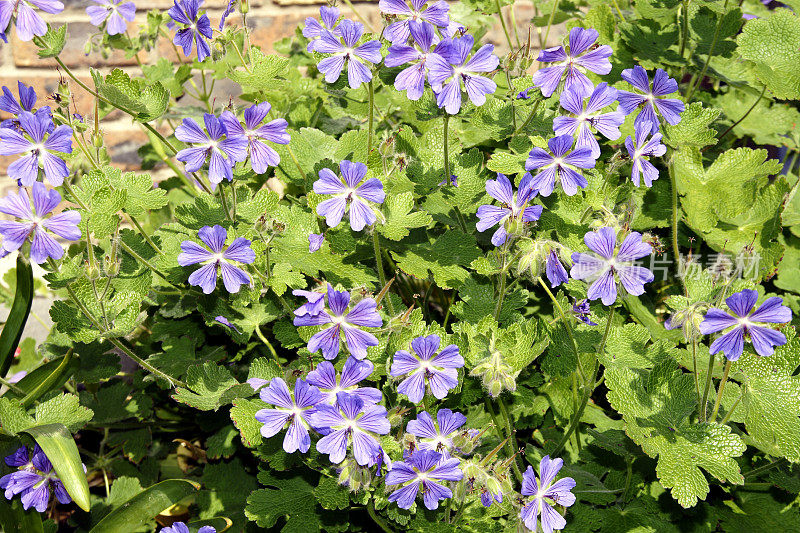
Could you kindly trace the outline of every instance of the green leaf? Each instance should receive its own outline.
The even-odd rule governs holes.
[[[313,491],[314,487],[301,476],[288,477],[284,474],[274,475],[270,472],[262,471],[258,476],[261,483],[270,488],[256,490],[248,497],[245,513],[248,518],[262,528],[270,528],[276,525],[279,518],[285,517],[286,521],[281,531],[285,533],[308,533],[320,530],[320,522],[316,510],[315,500]]]
[[[41,43],[38,53],[39,58],[53,58],[59,56],[65,47],[66,41],[66,35],[67,25],[65,24],[55,29],[47,23],[47,33],[38,39]]]
[[[793,328],[783,328],[783,332],[787,337],[788,343],[777,348],[771,357],[762,357],[746,352],[732,365],[732,377],[743,384],[744,395],[741,400],[745,413],[745,426],[749,435],[757,442],[759,447],[771,456],[784,457],[795,464],[800,461],[800,376],[795,374],[800,362],[800,339],[796,337]]]
[[[779,99],[800,99],[800,70],[796,69],[800,61],[800,20],[796,14],[787,9],[780,8],[763,17],[748,21],[737,39],[738,51],[742,58],[751,61],[757,78]]]
[[[606,370],[606,384],[609,389],[608,398],[613,408],[622,414],[627,434],[651,457],[657,458],[656,474],[664,487],[672,490],[672,495],[683,508],[695,506],[699,499],[705,499],[709,491],[709,485],[703,470],[720,480],[738,484],[744,481],[735,458],[741,456],[746,447],[741,438],[732,432],[729,426],[714,423],[692,424],[691,418],[697,403],[692,375],[682,373],[673,359],[665,359],[649,372],[618,365]]]
[[[140,525],[144,524],[163,511],[199,490],[200,484],[184,479],[170,479],[156,484],[146,489],[115,509],[101,520],[98,524],[93,527],[90,533],[122,533],[136,530]]]
[[[131,79],[129,75],[120,69],[115,69],[104,78],[96,71],[91,71],[99,94],[111,102],[113,106],[118,107],[130,113],[135,118],[141,122],[149,122],[162,116],[168,109],[170,93],[158,82],[147,86],[142,79]]]
[[[424,211],[419,211],[411,212],[414,206],[413,195],[410,191],[405,193],[388,196],[384,205],[386,220],[385,224],[379,224],[377,228],[380,234],[389,239],[396,241],[400,241],[409,234],[409,229],[425,227],[432,223],[432,217]]]
[[[289,61],[288,59],[275,55],[264,55],[262,51],[256,48],[250,48],[248,52],[249,58],[250,68],[249,72],[244,70],[234,70],[229,73],[229,78],[249,91],[258,91],[275,89],[285,82],[277,78],[286,71]]]
[[[322,476],[318,486],[312,490],[314,496],[317,501],[324,509],[333,510],[340,510],[347,509],[350,503],[350,492],[348,488],[343,486],[334,478]]]
[[[664,142],[672,147],[691,146],[701,148],[710,145],[716,144],[716,131],[710,127],[720,114],[720,110],[712,109],[704,109],[701,103],[695,102],[688,106],[681,115],[679,124],[673,125],[665,124],[664,129]]]
[[[20,499],[15,498],[12,500],[0,499],[0,524],[4,533],[43,533],[42,515],[32,508],[24,510]]]
[[[177,388],[172,397],[177,401],[203,411],[215,410],[222,406],[230,403],[234,398],[252,395],[253,389],[247,384],[240,384],[227,369],[212,362],[190,367],[186,377],[187,388]]]
[[[33,302],[34,287],[32,269],[30,263],[21,252],[17,255],[16,270],[16,284],[14,300],[0,336],[0,376],[5,376],[13,361],[13,355],[17,348]]]
[[[240,433],[242,441],[247,447],[254,447],[260,445],[263,440],[260,430],[263,425],[255,419],[255,415],[258,410],[268,407],[266,403],[260,400],[249,400],[242,398],[238,398],[233,401],[233,406],[230,410],[230,415],[233,422]],[[0,403],[1,408],[3,403]]]
[[[68,429],[62,424],[57,423],[35,426],[24,431],[33,438],[45,453],[66,490],[76,504],[85,511],[89,511],[91,505],[88,484],[78,449],[72,436]]]
[[[35,407],[35,420],[37,425],[52,424],[56,423],[65,425],[72,431],[76,431],[81,428],[93,418],[93,411],[81,405],[78,396],[71,394],[61,394],[39,404]]]

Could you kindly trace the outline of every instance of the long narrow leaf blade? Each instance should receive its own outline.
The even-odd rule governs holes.
[[[80,508],[88,512],[90,508],[90,498],[87,480],[76,444],[69,430],[62,424],[48,424],[30,428],[24,431],[36,441],[47,456],[69,495]]]
[[[16,269],[16,290],[14,300],[7,320],[0,334],[0,378],[6,374],[13,360],[13,355],[18,345],[32,306],[34,287],[32,270],[30,262],[20,253],[17,258]]]
[[[191,481],[180,479],[173,479],[163,481],[152,486],[138,494],[106,515],[89,533],[123,533],[135,530],[139,526],[181,500],[199,490],[200,485]]]

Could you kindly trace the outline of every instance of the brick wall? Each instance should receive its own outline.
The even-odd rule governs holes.
[[[96,53],[89,56],[84,55],[84,46],[87,40],[97,29],[88,22],[85,7],[91,3],[87,0],[62,0],[66,6],[65,11],[57,15],[43,14],[48,22],[54,25],[68,23],[68,40],[61,58],[81,79],[91,85],[88,67],[107,72],[116,66],[122,66],[134,76],[139,70],[134,59],[126,59],[122,53],[116,52],[105,60]],[[248,19],[252,42],[271,52],[273,42],[294,34],[294,29],[308,16],[318,16],[320,0],[250,0]],[[17,79],[35,87],[40,100],[56,90],[60,77],[54,61],[38,59],[35,45],[18,41],[12,30],[9,44],[0,43],[0,85],[10,86],[15,94]],[[103,123],[102,128],[115,165],[128,168],[136,167],[138,159],[135,151],[146,139],[140,128],[123,115],[109,115]],[[171,0],[134,0],[137,6],[136,19],[128,30],[136,34],[135,22],[144,20],[146,12],[152,9],[168,9],[172,4]],[[369,2],[354,2],[354,7],[376,28],[382,26],[376,0]],[[517,2],[516,13],[521,39],[525,39],[532,12],[531,2]],[[76,106],[81,114],[91,116],[93,103],[92,98],[78,87],[71,84]],[[146,63],[165,57],[175,61],[175,55],[169,43],[162,40],[162,47],[150,52],[140,52],[140,59]],[[204,6],[215,28],[228,0],[206,0]],[[502,51],[505,40],[498,24],[497,28],[488,35],[486,40],[495,44]],[[218,83],[215,90],[224,101],[236,87],[232,84]],[[355,18],[349,7],[340,1],[343,16]],[[0,157],[0,174],[4,173],[9,159]],[[557,40],[558,31],[552,31],[550,42]],[[239,17],[234,13],[234,24],[241,24]],[[510,11],[505,9],[506,20],[510,21]]]

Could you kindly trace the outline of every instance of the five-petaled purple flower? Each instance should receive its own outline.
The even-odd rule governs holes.
[[[568,134],[576,137],[575,148],[590,147],[593,158],[598,158],[601,152],[600,147],[592,131],[592,127],[610,140],[617,140],[620,136],[619,127],[624,123],[625,117],[620,111],[601,112],[617,100],[617,90],[609,87],[604,81],[593,90],[584,108],[585,96],[573,88],[562,92],[560,96],[560,103],[562,107],[576,116],[559,116],[554,119],[553,128],[556,135]]]
[[[219,270],[221,270],[224,286],[229,293],[235,293],[239,291],[241,285],[250,283],[251,279],[248,273],[231,263],[236,262],[249,264],[254,262],[255,254],[251,248],[251,241],[242,237],[237,238],[226,248],[224,247],[227,236],[227,230],[219,225],[212,226],[205,226],[198,231],[199,238],[207,245],[210,250],[192,241],[186,240],[181,243],[182,252],[177,259],[179,266],[187,266],[202,263],[207,263],[189,276],[188,281],[192,285],[201,287],[205,294],[210,294],[215,289]]]
[[[20,131],[8,128],[0,129],[0,155],[25,154],[8,166],[9,176],[20,181],[21,185],[30,186],[38,179],[40,165],[44,172],[45,176],[52,185],[59,186],[69,174],[65,161],[51,152],[72,153],[72,129],[65,125],[55,127],[49,113],[39,113],[35,115],[27,111],[22,111],[19,116]]]
[[[312,426],[329,432],[317,442],[316,448],[320,453],[327,454],[332,463],[339,464],[346,458],[348,446],[352,445],[354,458],[360,466],[373,466],[383,454],[375,435],[384,435],[389,433],[390,427],[385,407],[365,402],[358,396],[344,392],[338,392],[335,406],[322,403],[317,405],[316,411],[311,417]]]
[[[262,409],[256,412],[255,419],[263,425],[260,430],[261,434],[266,438],[274,436],[288,425],[283,444],[284,452],[292,453],[298,450],[302,453],[307,452],[310,446],[310,437],[308,431],[311,417],[315,411],[314,407],[324,398],[316,387],[308,384],[302,379],[296,379],[294,386],[294,394],[290,393],[287,385],[282,378],[273,378],[267,387],[263,388],[259,393],[261,400],[277,407],[273,409]]]
[[[72,501],[63,484],[53,469],[51,462],[37,444],[30,458],[26,447],[21,447],[14,453],[6,457],[5,461],[8,466],[17,467],[18,470],[0,478],[0,489],[5,489],[4,496],[10,501],[15,495],[20,494],[23,509],[27,510],[32,507],[41,513],[46,511],[50,496],[51,487],[59,503],[66,504]]]
[[[448,16],[449,6],[444,0],[380,0],[379,5],[380,12],[390,15],[395,15],[398,19],[385,28],[384,35],[392,44],[403,44],[408,41],[410,33],[409,22],[421,22],[432,27],[446,28],[450,22]]]
[[[375,39],[356,46],[363,33],[364,29],[363,24],[349,20],[343,20],[337,27],[337,34],[325,30],[319,39],[315,41],[314,50],[323,54],[332,54],[332,56],[321,60],[317,66],[319,71],[325,75],[325,80],[329,83],[333,83],[338,80],[346,63],[349,86],[354,89],[372,79],[372,72],[364,62],[379,64],[382,58],[380,51],[381,43]]]
[[[530,152],[525,164],[526,170],[541,169],[530,182],[530,187],[543,196],[549,196],[554,190],[556,181],[560,182],[565,194],[572,196],[577,193],[579,187],[583,188],[588,185],[587,179],[574,168],[585,169],[594,168],[596,160],[590,147],[576,147],[571,151],[574,140],[570,134],[556,136],[548,141],[549,152],[535,146]]]
[[[661,143],[662,133],[655,133],[650,139],[646,139],[652,131],[651,123],[644,121],[637,121],[635,125],[635,142],[629,135],[624,142],[632,162],[631,181],[638,187],[640,184],[640,179],[643,178],[645,185],[650,187],[653,181],[657,180],[659,176],[659,172],[647,158],[663,156],[666,152],[666,146]]]
[[[426,385],[430,387],[430,391],[438,400],[445,398],[449,390],[455,388],[458,384],[458,373],[456,369],[464,366],[464,359],[459,353],[459,347],[452,344],[445,347],[437,354],[442,339],[436,334],[414,338],[410,343],[414,354],[403,349],[396,352],[389,372],[392,377],[407,376],[397,388],[397,392],[407,396],[412,403],[417,404],[422,401],[426,391]]]
[[[554,509],[553,504],[568,507],[575,503],[576,498],[571,491],[576,485],[575,479],[568,477],[556,481],[555,479],[563,464],[563,459],[551,460],[548,455],[541,459],[539,470],[539,481],[530,465],[523,475],[521,491],[522,496],[532,496],[519,513],[526,527],[532,531],[537,531],[537,521],[539,520],[543,532],[550,533],[554,530],[562,530],[566,525],[566,519]]]
[[[410,32],[416,46],[412,46],[405,44],[394,44],[390,46],[384,62],[387,67],[395,67],[409,63],[413,64],[401,71],[395,79],[394,87],[399,91],[406,91],[409,100],[417,100],[424,94],[424,84],[428,70],[427,63],[429,57],[436,55],[440,63],[445,61],[440,55],[449,41],[440,41],[432,51],[431,49],[436,39],[431,25],[411,20],[409,24]]]
[[[728,360],[735,361],[742,355],[745,338],[748,334],[756,353],[761,356],[771,356],[774,352],[774,347],[783,345],[788,341],[783,333],[758,324],[779,324],[791,322],[792,313],[789,307],[783,305],[783,300],[779,297],[771,297],[766,299],[759,308],[754,310],[758,297],[758,291],[751,289],[746,289],[727,297],[726,303],[732,314],[717,308],[710,308],[699,327],[701,334],[709,334],[732,328],[713,342],[710,347],[710,353],[715,354],[722,351]]]
[[[493,54],[494,46],[490,44],[483,45],[471,58],[467,60],[474,43],[474,38],[470,35],[465,35],[460,38],[455,38],[445,42],[439,54],[429,56],[427,61],[429,81],[436,95],[438,108],[444,108],[449,115],[458,113],[462,104],[461,85],[463,84],[469,98],[474,105],[480,106],[485,103],[487,94],[493,94],[497,88],[496,83],[490,79],[479,74],[490,72],[497,68],[499,61],[498,57]]]
[[[326,30],[331,32],[335,35],[339,34],[337,27],[340,14],[339,9],[335,7],[322,6],[320,9],[320,20],[310,17],[305,18],[305,25],[302,30],[302,34],[310,40],[306,50],[312,53],[318,40]]]
[[[680,115],[686,106],[677,98],[663,98],[678,91],[678,84],[663,69],[657,69],[651,85],[647,72],[643,67],[637,65],[631,69],[627,69],[622,72],[621,77],[641,93],[618,90],[619,109],[628,115],[638,108],[642,108],[635,120],[635,125],[649,121],[653,135],[658,132],[659,124],[657,113],[663,117],[668,123],[673,125],[679,123],[681,119]]]
[[[568,281],[569,277],[567,272],[560,260],[557,251],[551,248],[546,257],[545,270],[547,278],[550,283],[552,288],[554,288]]]
[[[328,226],[334,227],[339,224],[349,204],[349,217],[351,230],[360,231],[367,225],[373,224],[376,220],[376,215],[368,201],[379,204],[383,203],[385,196],[382,182],[376,178],[364,179],[367,173],[367,166],[362,163],[355,163],[348,160],[342,160],[339,166],[344,181],[328,168],[324,168],[319,171],[319,179],[312,185],[315,193],[325,195],[333,195],[333,198],[326,199],[317,206],[316,211],[318,215],[325,217]]]
[[[440,454],[432,450],[419,450],[414,453],[406,461],[393,463],[392,468],[386,476],[385,481],[386,485],[404,485],[388,496],[389,502],[397,502],[398,507],[408,509],[412,506],[418,494],[421,484],[424,503],[429,510],[437,510],[439,501],[452,497],[452,491],[441,482],[458,481],[463,478],[463,474],[459,467],[460,463],[459,459],[453,458],[446,459]]]
[[[106,21],[106,33],[109,35],[116,35],[125,33],[127,26],[127,22],[132,22],[135,17],[136,7],[133,2],[122,0],[91,0],[99,5],[93,5],[86,8],[86,12],[90,18],[90,22],[98,28]]]
[[[5,41],[5,34],[13,16],[15,16],[17,35],[21,41],[30,41],[36,36],[44,36],[47,32],[47,24],[34,9],[35,7],[47,13],[56,14],[64,11],[64,4],[57,0],[0,0],[0,37]]]
[[[366,403],[376,404],[382,400],[382,391],[372,387],[359,387],[358,384],[372,374],[375,365],[368,360],[361,360],[349,356],[339,376],[337,374],[333,364],[328,361],[321,361],[313,371],[309,372],[306,378],[308,383],[317,387],[322,394],[322,401],[333,406],[337,400],[337,393],[346,392],[360,398]]]
[[[189,527],[183,522],[177,521],[179,522],[174,522],[171,526],[162,528],[159,533],[190,533]],[[211,526],[201,526],[197,531],[197,533],[216,533],[216,529]]]
[[[262,125],[271,109],[271,105],[267,101],[252,106],[244,111],[244,127],[233,113],[227,110],[222,112],[220,120],[225,127],[228,142],[232,142],[235,138],[244,140],[249,150],[249,155],[252,168],[257,175],[267,173],[268,167],[276,167],[280,162],[280,156],[275,150],[263,141],[267,141],[278,144],[289,144],[290,136],[287,131],[288,122],[281,117]]]
[[[533,74],[533,84],[541,88],[544,96],[549,97],[554,93],[566,72],[564,89],[572,90],[581,96],[587,96],[592,93],[594,86],[585,74],[586,70],[603,75],[608,74],[612,68],[609,59],[612,53],[611,47],[607,45],[592,48],[599,35],[596,30],[576,27],[569,32],[569,52],[566,52],[563,46],[549,48],[540,52],[538,61],[546,63],[556,63],[556,65],[540,69]]]
[[[61,200],[60,194],[55,190],[47,190],[44,184],[37,182],[32,187],[33,205],[33,212],[28,192],[22,188],[16,193],[12,192],[0,201],[0,212],[17,217],[19,221],[0,220],[0,234],[3,238],[2,249],[7,252],[18,250],[30,237],[31,241],[30,257],[33,262],[40,264],[49,258],[60,259],[64,253],[62,246],[45,231],[49,231],[65,239],[74,241],[80,239],[81,233],[78,227],[81,217],[78,211],[70,210],[45,218],[50,213],[57,207]]]
[[[613,304],[617,298],[617,277],[626,292],[637,296],[644,293],[644,284],[654,281],[654,274],[647,268],[631,264],[637,259],[650,255],[653,247],[642,241],[642,235],[637,232],[630,233],[617,249],[617,235],[613,228],[604,227],[595,232],[591,231],[585,234],[584,241],[588,248],[597,254],[573,253],[572,258],[574,264],[570,272],[572,278],[591,282],[587,295],[589,300],[601,299],[602,303],[607,306]]]
[[[515,195],[511,182],[504,174],[498,173],[498,178],[494,180],[488,180],[485,185],[486,191],[491,197],[502,203],[503,207],[491,205],[481,205],[476,213],[479,220],[476,225],[478,231],[483,232],[492,227],[499,224],[498,228],[492,236],[491,241],[495,246],[501,246],[506,242],[508,235],[508,230],[520,223],[532,222],[538,220],[543,210],[541,205],[528,206],[528,201],[534,196],[534,192],[530,187],[531,175],[527,172],[522,179],[517,193]]]
[[[174,0],[174,5],[167,12],[175,23],[183,25],[183,28],[178,31],[173,39],[174,44],[182,47],[185,56],[188,57],[192,50],[194,44],[196,44],[198,60],[202,62],[207,57],[211,55],[210,46],[206,39],[212,39],[212,31],[210,21],[206,14],[199,15],[199,9],[205,0]],[[173,22],[167,25],[174,28]]]
[[[184,149],[176,154],[176,158],[185,163],[185,169],[189,172],[200,170],[208,158],[209,162],[208,178],[214,188],[224,179],[232,182],[233,174],[232,167],[237,162],[244,161],[247,157],[248,138],[242,136],[222,137],[227,135],[225,124],[213,114],[205,113],[204,118],[206,132],[191,118],[184,118],[181,124],[175,129],[175,136],[183,142],[195,145]]]
[[[427,411],[420,412],[416,420],[409,421],[406,428],[407,432],[417,437],[420,441],[419,448],[432,450],[442,454],[444,459],[450,458],[450,451],[454,446],[452,438],[457,431],[465,424],[466,418],[462,413],[454,412],[449,409],[440,409],[436,414],[437,419],[435,423]]]
[[[378,345],[377,337],[358,328],[360,327],[380,327],[384,323],[376,310],[376,301],[370,297],[362,299],[349,309],[350,293],[346,291],[338,291],[328,284],[327,295],[328,310],[326,311],[320,303],[323,299],[308,295],[308,303],[295,311],[294,326],[327,326],[310,338],[308,345],[309,352],[321,351],[325,359],[332,360],[339,355],[342,334],[344,334],[345,340],[349,353],[358,359],[364,359],[367,354],[367,347]],[[307,293],[314,296],[320,293]]]

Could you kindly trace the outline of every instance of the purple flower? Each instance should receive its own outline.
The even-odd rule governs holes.
[[[283,444],[284,452],[292,453],[298,450],[302,453],[307,452],[310,446],[309,424],[314,412],[314,407],[324,398],[319,390],[302,379],[295,380],[293,395],[289,390],[284,380],[280,378],[273,378],[267,387],[262,389],[259,394],[262,401],[275,406],[275,409],[262,409],[256,412],[255,419],[263,425],[260,430],[261,434],[266,438],[274,436],[288,425]]]
[[[22,41],[31,41],[34,36],[44,36],[47,32],[47,23],[35,12],[34,7],[51,14],[56,14],[64,11],[64,4],[56,0],[0,0],[0,34],[5,42],[5,33],[9,27],[13,16],[16,20],[17,37]]]
[[[478,231],[483,232],[496,225],[500,225],[490,240],[496,246],[502,246],[506,241],[509,229],[515,232],[515,227],[521,223],[526,223],[538,220],[543,210],[543,206],[539,205],[531,206],[526,205],[533,195],[529,185],[532,176],[527,172],[522,179],[517,193],[515,194],[510,180],[503,174],[498,173],[498,178],[494,180],[488,180],[485,187],[488,194],[503,204],[503,208],[492,205],[481,205],[476,212],[479,222],[475,225]]]
[[[27,111],[22,111],[19,116],[20,131],[8,128],[0,129],[0,155],[24,155],[9,165],[8,174],[25,186],[30,186],[37,180],[40,166],[44,171],[45,177],[53,186],[59,186],[69,174],[65,161],[51,152],[72,153],[72,129],[65,125],[55,127],[48,113],[39,113],[35,115]]]
[[[548,141],[549,153],[542,148],[536,147],[531,150],[525,165],[526,170],[541,169],[530,182],[530,187],[543,196],[548,196],[553,192],[557,179],[566,195],[571,196],[576,194],[579,187],[586,187],[588,183],[587,179],[575,169],[589,169],[595,166],[596,160],[590,147],[577,147],[571,151],[574,140],[570,134],[556,136]]]
[[[388,496],[389,502],[397,502],[398,507],[408,509],[412,506],[418,494],[421,484],[424,503],[429,510],[438,509],[438,501],[453,497],[450,489],[439,482],[458,481],[463,478],[463,474],[459,467],[460,461],[455,458],[446,459],[440,454],[432,450],[419,450],[411,455],[405,462],[394,462],[385,479],[386,486],[397,485],[401,487]]]
[[[312,253],[320,249],[324,241],[324,234],[320,234],[310,233],[308,239],[309,237],[309,252]]]
[[[420,441],[419,449],[432,450],[442,454],[444,459],[450,458],[450,450],[454,447],[452,437],[466,423],[466,418],[463,414],[446,409],[440,409],[437,413],[437,419],[435,423],[427,411],[420,412],[416,420],[409,421],[406,428],[407,432],[417,437]]]
[[[360,466],[370,466],[375,465],[382,451],[375,436],[388,434],[390,429],[385,407],[365,402],[358,396],[344,392],[338,392],[335,406],[319,404],[316,411],[311,417],[312,425],[330,431],[318,441],[316,447],[319,452],[328,455],[331,463],[338,464],[345,460],[348,447],[352,446],[354,458]]]
[[[464,360],[460,354],[458,346],[452,344],[445,347],[440,353],[436,353],[439,348],[441,340],[438,335],[419,336],[411,341],[412,354],[405,350],[396,351],[391,367],[390,372],[391,377],[407,376],[397,388],[397,392],[407,396],[412,403],[417,404],[422,401],[428,385],[433,396],[440,400],[446,397],[448,391],[458,386],[458,373],[456,369],[464,366]]]
[[[533,84],[541,88],[544,97],[549,97],[554,93],[566,71],[565,83],[565,90],[573,90],[578,96],[587,96],[592,93],[594,86],[585,74],[587,70],[597,74],[605,75],[611,71],[611,64],[608,59],[612,53],[611,47],[607,45],[592,48],[599,35],[596,30],[576,27],[569,32],[569,53],[561,46],[546,49],[540,52],[538,61],[546,63],[556,63],[555,65],[538,70],[533,75]]]
[[[487,94],[493,94],[497,87],[495,82],[479,74],[493,71],[498,66],[499,60],[493,53],[494,47],[490,43],[483,46],[467,61],[475,39],[469,35],[464,36],[446,41],[439,54],[429,56],[427,63],[429,70],[429,81],[437,98],[437,104],[440,108],[444,108],[449,114],[455,114],[459,112],[462,103],[461,86],[462,82],[470,100],[477,106],[485,104]]]
[[[332,198],[322,201],[316,208],[317,215],[324,216],[329,227],[336,227],[340,222],[348,206],[351,230],[359,231],[376,221],[376,216],[368,201],[379,204],[383,203],[385,196],[382,182],[376,178],[364,179],[367,173],[367,166],[362,163],[355,163],[344,159],[339,166],[344,181],[328,168],[324,168],[319,171],[319,179],[312,185],[315,193],[325,195],[332,195]]]
[[[315,45],[326,30],[338,36],[340,33],[337,27],[340,12],[338,8],[334,7],[322,6],[320,9],[320,21],[309,16],[305,20],[305,25],[302,30],[302,34],[310,40],[306,50],[312,53],[315,49]]]
[[[530,94],[529,96],[529,91],[533,89],[535,87],[531,86],[521,91],[517,94],[516,99],[527,100],[531,98]]]
[[[308,345],[309,352],[321,351],[325,359],[332,360],[339,355],[342,333],[350,355],[363,360],[367,354],[367,347],[379,345],[377,338],[368,332],[363,331],[358,327],[380,327],[384,323],[376,310],[376,301],[371,298],[365,298],[356,303],[351,310],[349,309],[350,295],[348,291],[336,291],[328,284],[327,297],[328,310],[318,307],[321,299],[317,299],[315,292],[313,297],[308,298],[309,302],[295,311],[294,326],[327,326],[310,338]]]
[[[20,129],[20,124],[17,116],[21,114],[25,111],[32,112],[37,100],[37,97],[34,88],[26,85],[22,81],[18,81],[18,86],[19,102],[13,95],[7,86],[2,87],[3,94],[0,98],[0,109],[16,116],[13,118],[7,119],[0,122],[0,128]],[[50,116],[50,107],[44,106],[33,114],[42,114],[48,117]]]
[[[617,90],[609,87],[604,81],[593,90],[584,108],[584,95],[573,89],[563,91],[560,96],[561,106],[576,116],[559,116],[554,119],[554,132],[558,135],[568,134],[576,137],[575,149],[589,147],[594,158],[598,158],[601,152],[600,147],[592,132],[592,127],[609,139],[614,140],[620,137],[619,127],[623,124],[625,117],[620,111],[601,113],[603,109],[617,101]]]
[[[585,234],[584,243],[596,254],[572,253],[572,259],[574,264],[570,272],[572,278],[580,280],[586,279],[591,282],[587,295],[589,300],[601,299],[602,303],[607,306],[613,304],[617,298],[617,278],[626,292],[637,296],[644,293],[644,284],[653,281],[654,277],[652,272],[646,268],[633,265],[633,261],[651,254],[653,249],[649,244],[642,242],[642,235],[637,232],[630,233],[616,249],[617,235],[611,227],[604,227],[595,232],[591,231]]]
[[[324,299],[325,293],[301,290],[293,290],[291,294],[306,298],[307,302],[293,312],[297,317],[316,316],[323,310],[325,302]]]
[[[225,249],[225,241],[228,233],[222,226],[205,226],[198,231],[199,238],[207,245],[210,250],[192,241],[186,240],[181,243],[182,252],[177,259],[179,266],[187,266],[202,263],[206,263],[188,277],[188,281],[192,285],[201,287],[205,294],[210,294],[215,289],[218,273],[221,269],[224,286],[229,293],[235,293],[239,291],[241,285],[250,283],[251,279],[248,273],[231,263],[236,262],[249,264],[254,262],[255,254],[251,248],[251,241],[244,238],[237,238]]]
[[[758,298],[758,291],[750,289],[746,289],[727,297],[726,303],[732,314],[717,308],[710,308],[700,324],[700,333],[705,334],[715,333],[733,327],[729,331],[715,340],[710,347],[710,353],[715,354],[722,351],[728,360],[735,361],[741,356],[745,339],[748,335],[757,354],[761,356],[771,356],[774,352],[774,347],[784,345],[787,341],[783,333],[757,324],[779,324],[791,322],[792,313],[789,307],[783,305],[783,300],[779,297],[768,297],[758,309],[754,309]]]
[[[225,124],[212,114],[205,113],[204,120],[206,130],[201,129],[195,120],[190,118],[185,118],[175,131],[175,135],[180,141],[196,145],[184,149],[176,154],[176,158],[185,163],[185,169],[189,172],[200,170],[208,158],[209,162],[208,178],[214,188],[224,179],[232,182],[232,167],[237,162],[244,161],[247,157],[248,139],[242,136],[238,136],[222,139],[227,133]]]
[[[557,252],[552,248],[547,255],[545,271],[547,278],[550,283],[552,288],[554,288],[568,281],[569,277],[558,256]]]
[[[641,93],[618,90],[619,109],[627,115],[639,108],[642,108],[635,120],[635,125],[645,122],[650,122],[652,134],[658,133],[659,123],[657,114],[664,118],[666,122],[673,125],[679,123],[681,119],[680,115],[684,109],[684,103],[677,99],[663,98],[678,91],[678,84],[663,69],[657,69],[651,86],[647,71],[642,67],[637,65],[631,69],[627,69],[622,72],[621,77]]]
[[[132,2],[126,2],[123,0],[91,0],[99,5],[93,5],[86,8],[86,13],[89,15],[91,24],[99,28],[105,22],[107,35],[116,35],[125,33],[127,26],[127,21],[131,22],[135,19],[136,5]]]
[[[575,503],[576,497],[570,492],[576,485],[575,479],[569,477],[563,478],[558,481],[554,482],[557,475],[563,465],[563,459],[551,460],[548,455],[541,459],[539,470],[540,477],[538,482],[533,468],[529,465],[523,476],[521,492],[522,496],[533,496],[520,511],[520,516],[526,527],[532,531],[537,531],[537,521],[540,515],[542,532],[550,533],[554,530],[562,530],[566,525],[566,520],[551,506],[558,505],[569,507]]]
[[[410,46],[406,44],[395,44],[390,46],[384,62],[387,67],[395,67],[409,63],[413,64],[400,72],[395,79],[394,87],[399,91],[407,91],[407,97],[411,100],[418,100],[424,92],[424,84],[427,72],[427,62],[430,56],[436,55],[440,63],[445,61],[440,55],[445,49],[447,41],[442,41],[432,50],[435,40],[432,25],[409,20],[410,32],[416,46]]]
[[[190,533],[188,526],[183,522],[177,521],[179,522],[174,522],[171,526],[162,528],[159,533]],[[216,529],[211,526],[201,526],[197,531],[197,533],[216,533]]]
[[[640,184],[640,177],[643,177],[645,185],[650,187],[653,181],[657,180],[659,176],[659,172],[647,158],[663,156],[666,152],[666,146],[661,143],[662,133],[656,133],[648,140],[647,137],[652,131],[651,123],[637,120],[635,126],[635,135],[636,139],[635,143],[629,135],[624,142],[632,161],[631,180],[638,187]]]
[[[46,511],[50,496],[51,487],[58,502],[64,504],[70,503],[72,500],[62,483],[54,471],[51,463],[45,454],[37,444],[34,448],[33,453],[29,460],[27,448],[21,447],[13,454],[6,457],[5,461],[8,466],[17,467],[18,470],[0,478],[0,489],[5,489],[5,498],[11,500],[15,495],[20,494],[23,509],[28,510],[31,506],[41,513]]]
[[[248,149],[252,168],[256,174],[265,174],[270,166],[275,167],[280,163],[280,156],[273,148],[267,145],[264,141],[280,144],[289,144],[290,136],[287,131],[288,122],[284,119],[275,119],[262,125],[271,109],[271,105],[267,101],[252,106],[244,111],[244,127],[233,113],[227,110],[222,112],[220,119],[225,128],[228,142],[244,142]]]
[[[34,210],[31,210],[31,200],[26,189],[21,189],[16,193],[12,192],[0,201],[0,212],[21,219],[17,221],[0,220],[0,234],[3,238],[2,247],[5,252],[17,251],[30,237],[31,241],[30,259],[39,265],[49,258],[60,259],[64,253],[63,248],[47,231],[68,240],[75,241],[82,237],[78,225],[82,217],[78,211],[70,210],[45,218],[49,214],[59,205],[62,196],[55,190],[48,190],[41,182],[34,182],[32,190]]]
[[[363,33],[364,29],[362,24],[349,20],[343,20],[336,29],[339,31],[335,34],[330,31],[325,30],[319,39],[315,41],[314,50],[323,54],[332,54],[332,56],[321,60],[318,65],[319,71],[325,75],[325,80],[329,83],[333,83],[338,80],[346,63],[349,85],[354,89],[372,79],[372,72],[365,64],[365,62],[379,64],[382,58],[380,51],[381,43],[376,40],[371,40],[360,45],[356,46]]]
[[[176,34],[173,40],[174,44],[182,47],[185,56],[188,57],[192,50],[193,44],[196,44],[198,59],[201,63],[207,57],[211,55],[210,46],[206,39],[212,39],[212,31],[210,21],[206,14],[199,15],[199,9],[205,0],[174,0],[174,5],[167,12],[174,22],[184,26]],[[174,27],[174,23],[170,23],[170,27]]]
[[[366,403],[376,404],[382,400],[382,394],[380,390],[370,387],[358,387],[359,383],[371,375],[374,369],[373,363],[368,360],[361,360],[349,356],[343,367],[341,374],[337,376],[334,366],[328,361],[324,361],[318,364],[314,371],[309,372],[306,379],[308,383],[317,387],[322,395],[322,401],[332,405],[336,404],[338,392],[346,392],[360,398]]]
[[[402,44],[408,41],[410,33],[410,22],[416,22],[425,21],[421,24],[436,26],[440,28],[446,28],[450,22],[448,16],[449,6],[444,0],[380,0],[379,7],[381,12],[390,15],[394,15],[399,19],[385,28],[383,36],[394,44]]]
[[[572,306],[572,313],[575,315],[576,319],[585,324],[591,326],[597,326],[598,324],[594,322],[589,318],[591,314],[590,305],[587,299],[581,299],[574,302]]]
[[[221,32],[225,25],[226,18],[235,10],[237,0],[229,0],[226,8],[222,14],[220,20],[218,28]]]

